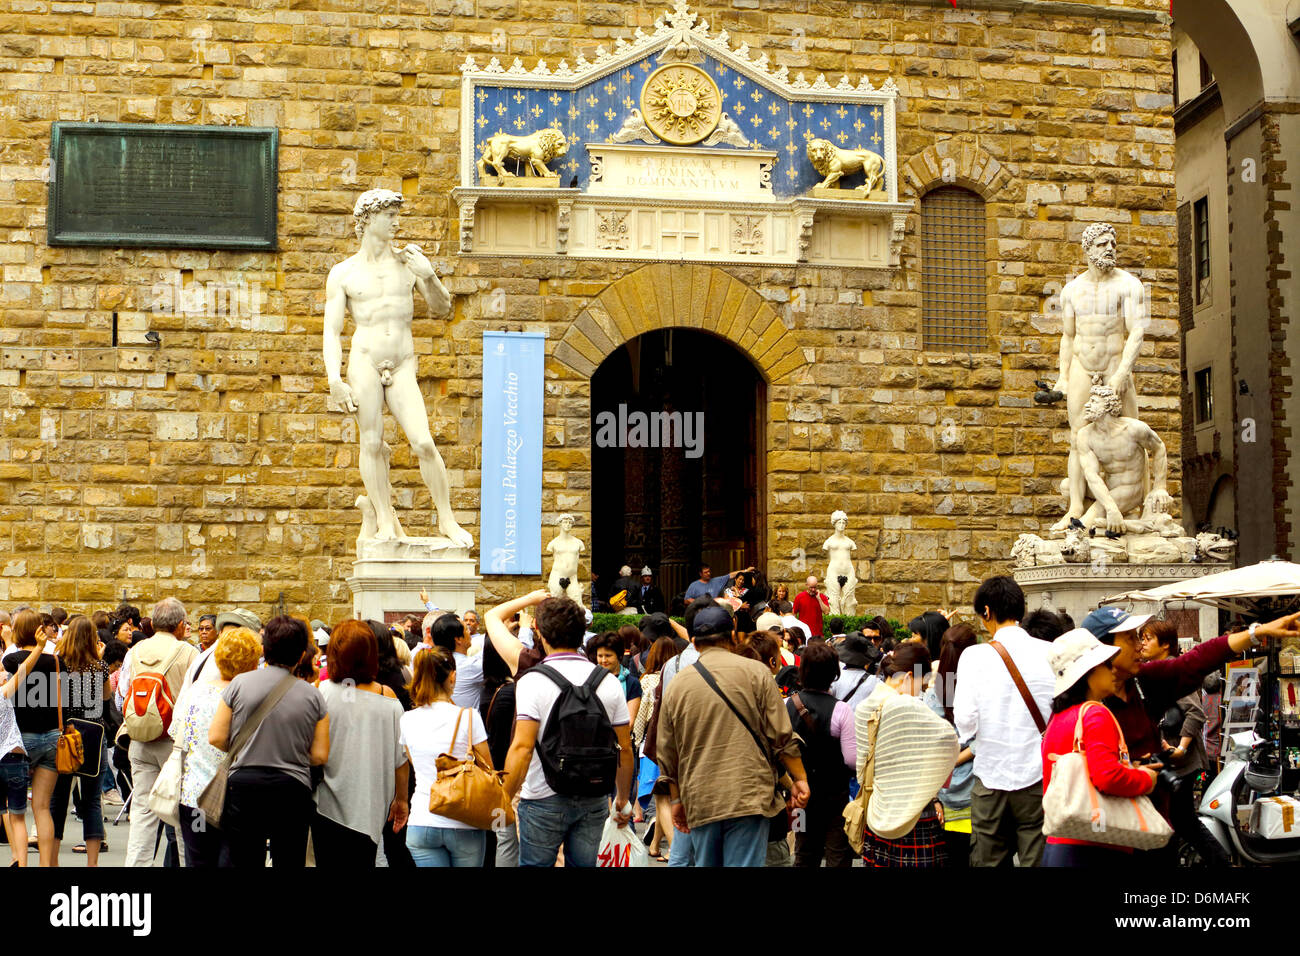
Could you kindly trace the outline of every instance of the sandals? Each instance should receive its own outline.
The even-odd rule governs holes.
[[[72,852],[79,854],[83,854],[88,853],[85,842],[75,845]],[[101,839],[100,844],[100,852],[104,852],[108,850],[109,846],[107,841]]]

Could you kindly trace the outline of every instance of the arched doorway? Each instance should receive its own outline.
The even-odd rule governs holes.
[[[668,328],[644,333],[619,346],[603,360],[591,378],[592,494],[592,569],[615,578],[620,565],[628,564],[636,574],[644,564],[655,570],[656,581],[669,601],[694,579],[699,562],[709,563],[718,574],[761,562],[765,519],[761,452],[764,447],[767,385],[748,357],[727,339],[696,329]]]

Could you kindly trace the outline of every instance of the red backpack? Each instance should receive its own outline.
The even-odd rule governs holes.
[[[172,652],[166,659],[145,657],[135,660],[129,686],[124,696],[123,717],[123,729],[132,740],[147,742],[158,740],[168,735],[173,715],[174,700],[166,675],[187,645],[178,640]],[[144,645],[137,645],[137,650]]]

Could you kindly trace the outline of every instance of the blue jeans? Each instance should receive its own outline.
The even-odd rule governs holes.
[[[684,833],[674,828],[671,834],[671,842],[668,867],[689,867],[694,865],[691,837],[695,831]],[[663,823],[669,827],[673,827],[671,817]]]
[[[58,728],[50,731],[37,733],[21,732],[24,749],[27,753],[30,767],[33,772],[41,767],[57,773],[56,755],[57,751],[57,743],[60,733]]]
[[[765,865],[770,824],[768,819],[759,814],[717,821],[691,828],[691,843],[695,856],[695,867],[761,867]]]
[[[412,826],[408,824],[406,844],[417,867],[482,867],[486,844],[486,830]]]
[[[555,795],[540,800],[521,800],[518,809],[519,837],[519,867],[554,867],[560,845],[564,847],[566,867],[595,867],[604,823],[609,814],[608,798],[604,797],[574,797]]]
[[[1131,865],[1134,858],[1133,854],[1109,846],[1047,843],[1040,865],[1044,867],[1101,868],[1113,868]]]

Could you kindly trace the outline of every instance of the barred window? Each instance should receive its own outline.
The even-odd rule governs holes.
[[[923,348],[934,351],[982,352],[989,350],[986,305],[986,237],[985,204],[981,196],[960,187],[946,186],[927,193],[921,200]]]

